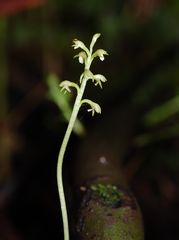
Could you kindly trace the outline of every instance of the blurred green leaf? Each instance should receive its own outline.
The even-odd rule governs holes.
[[[59,82],[60,84],[59,78],[54,74],[52,73],[48,75],[47,80],[48,90],[49,88],[48,95],[49,99],[55,103],[58,107],[62,113],[64,118],[66,122],[70,122],[69,121],[71,115],[72,109],[70,105],[70,96],[69,94],[65,94],[60,91]],[[74,131],[77,135],[82,136],[85,134],[85,130],[83,124],[79,121],[81,120],[77,119],[74,127]]]
[[[144,119],[145,124],[149,126],[155,125],[160,123],[175,115],[177,113],[179,113],[179,95],[178,95],[173,98],[169,100],[163,104],[153,109],[149,112],[146,115]]]

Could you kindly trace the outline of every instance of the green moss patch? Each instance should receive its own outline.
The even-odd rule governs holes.
[[[92,191],[94,191],[102,200],[105,205],[111,206],[115,205],[120,202],[121,197],[121,193],[118,189],[117,186],[109,184],[107,185],[99,184],[95,184],[90,187]]]

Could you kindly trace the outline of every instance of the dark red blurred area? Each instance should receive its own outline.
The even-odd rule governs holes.
[[[142,17],[149,17],[153,14],[158,10],[163,1],[161,0],[132,0],[132,3],[135,9],[136,13],[137,16]]]
[[[0,16],[4,16],[18,13],[19,12],[24,10],[29,9],[45,4],[46,0],[1,0],[0,3]]]

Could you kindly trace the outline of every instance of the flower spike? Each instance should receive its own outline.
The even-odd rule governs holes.
[[[80,77],[79,81],[79,85],[73,82],[66,80],[60,83],[60,87],[62,88],[61,91],[67,92],[71,92],[71,87],[76,88],[77,92],[77,96],[74,105],[69,122],[61,147],[58,158],[57,173],[58,186],[62,215],[64,234],[64,240],[69,240],[69,233],[68,218],[66,205],[63,187],[62,174],[62,168],[64,156],[68,142],[76,120],[79,111],[82,104],[86,102],[89,106],[88,112],[92,112],[92,117],[96,113],[101,113],[101,107],[96,103],[88,99],[83,99],[82,101],[83,96],[88,80],[92,80],[95,86],[99,85],[102,89],[102,83],[107,81],[103,75],[99,74],[94,75],[91,70],[91,65],[95,57],[99,57],[102,62],[108,53],[104,49],[99,49],[93,53],[93,48],[96,42],[100,36],[100,33],[96,33],[92,38],[91,45],[90,43],[89,50],[83,42],[74,38],[72,47],[76,50],[77,49],[82,49],[76,56],[81,64],[84,64],[84,68],[83,72]]]

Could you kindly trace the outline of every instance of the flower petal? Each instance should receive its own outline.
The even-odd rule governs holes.
[[[89,50],[88,49],[83,42],[77,39],[75,39],[74,38],[72,47],[75,49],[81,48],[82,49],[88,54],[89,54]]]
[[[97,40],[100,36],[102,34],[99,33],[98,33],[94,34],[94,35],[91,42],[90,47],[90,52],[92,53],[93,48]]]

